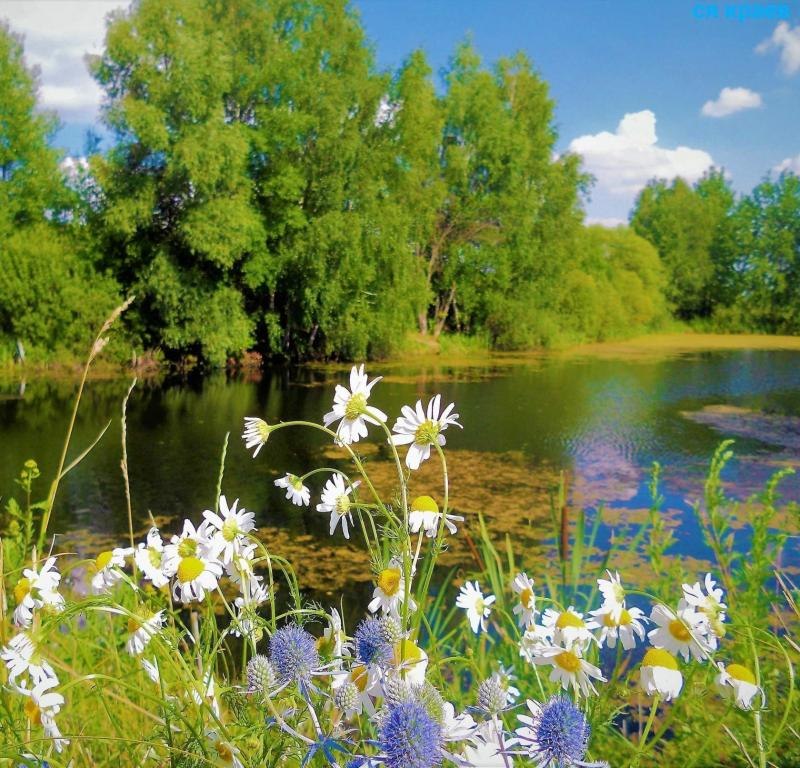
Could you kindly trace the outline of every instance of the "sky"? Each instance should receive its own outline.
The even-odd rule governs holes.
[[[456,46],[469,35],[488,66],[521,49],[548,83],[556,104],[557,152],[579,152],[595,181],[587,207],[587,220],[613,225],[626,220],[636,195],[651,177],[697,179],[711,166],[723,168],[737,191],[748,192],[767,172],[800,171],[800,2],[696,2],[688,0],[354,0],[381,69],[396,69],[413,49],[423,48],[436,74],[444,68]],[[82,154],[87,128],[98,128],[100,92],[86,71],[83,54],[101,51],[106,14],[128,4],[114,0],[0,0],[0,16],[25,37],[27,61],[41,67],[41,103],[59,113],[63,126],[53,141],[72,155]]]

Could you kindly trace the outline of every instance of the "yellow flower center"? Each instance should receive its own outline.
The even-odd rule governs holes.
[[[151,565],[155,568],[160,568],[162,563],[162,552],[151,547],[148,551],[149,561]]]
[[[13,590],[16,603],[18,604],[22,602],[27,595],[30,594],[31,588],[31,584],[29,579],[23,577],[18,581]]]
[[[337,513],[340,517],[346,515],[349,511],[350,506],[350,502],[349,497],[345,494],[341,494],[336,500],[335,508]]]
[[[603,622],[605,626],[610,628],[622,626],[626,626],[632,623],[632,618],[629,612],[624,608],[621,613],[618,621],[613,621],[612,613],[608,613],[604,615]]]
[[[669,622],[668,628],[671,635],[676,639],[682,642],[689,642],[691,639],[691,634],[687,626],[683,622],[678,619],[675,619]]]
[[[177,547],[178,555],[182,558],[186,558],[195,556],[197,549],[197,541],[191,538],[184,538],[179,543]]]
[[[182,558],[177,570],[177,577],[180,583],[184,584],[192,581],[198,577],[204,572],[205,568],[203,561],[198,558],[193,556]]]
[[[415,443],[419,445],[426,445],[435,443],[439,434],[440,426],[438,422],[428,419],[419,426],[415,432]]]
[[[221,759],[232,764],[233,760],[233,752],[231,747],[226,743],[218,740],[215,744],[215,748],[218,755]]]
[[[112,551],[104,551],[97,556],[95,560],[95,569],[99,572],[106,568],[109,564],[114,556]]]
[[[435,500],[430,496],[425,495],[415,498],[412,502],[411,507],[411,511],[420,512],[425,512],[438,513],[439,509]]]
[[[300,477],[294,475],[290,475],[289,481],[292,486],[295,490],[299,492],[303,490],[303,483]]]
[[[25,702],[24,707],[25,716],[30,720],[33,725],[41,725],[41,711],[39,707],[32,698],[28,697]]]
[[[565,611],[560,614],[555,624],[556,628],[563,630],[568,627],[579,628],[584,628],[585,624],[582,619],[570,611]]]
[[[401,665],[402,658],[406,664],[410,663],[415,664],[422,660],[422,650],[412,641],[408,639],[404,639],[394,645],[393,660],[395,666]]]
[[[129,617],[127,623],[127,629],[129,634],[133,634],[140,629],[143,625],[140,620],[136,617]]]
[[[351,395],[345,407],[345,418],[352,421],[356,419],[361,415],[365,413],[367,400],[366,396],[360,392],[355,394]]]
[[[573,674],[577,673],[581,666],[581,660],[577,655],[570,651],[565,651],[554,657],[554,658],[558,666],[570,673]]]
[[[525,587],[520,593],[519,597],[519,601],[523,608],[528,608],[531,606],[533,599],[533,593],[532,589]]]
[[[393,568],[388,568],[381,571],[377,579],[377,585],[387,596],[391,597],[397,594],[400,587],[401,577],[401,573],[399,569]]]
[[[355,665],[351,671],[351,680],[362,694],[365,690],[368,682],[368,673],[366,665]]]
[[[739,681],[749,683],[756,686],[756,681],[755,677],[751,671],[745,667],[739,664],[734,663],[727,666],[726,670],[731,677]]]
[[[642,661],[642,666],[662,667],[668,669],[678,671],[678,664],[674,656],[664,649],[650,648],[645,654]]]
[[[226,542],[233,542],[239,532],[238,522],[234,517],[230,517],[224,520],[221,532],[223,537]]]

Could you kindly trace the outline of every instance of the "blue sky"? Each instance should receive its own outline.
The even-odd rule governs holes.
[[[725,168],[737,190],[748,191],[768,171],[782,167],[800,171],[800,2],[696,2],[680,0],[579,0],[543,2],[536,0],[354,0],[381,68],[396,68],[415,47],[424,48],[435,72],[445,66],[454,48],[468,33],[487,64],[520,49],[527,53],[550,86],[555,101],[560,151],[579,151],[598,180],[587,210],[589,218],[611,222],[626,218],[635,194],[651,175],[696,177],[711,163]],[[29,59],[42,67],[43,103],[58,110],[65,125],[56,141],[72,153],[80,153],[86,129],[95,121],[98,92],[83,71],[81,53],[101,46],[104,14],[123,3],[112,0],[0,0],[0,18],[7,17],[13,27],[26,35]]]

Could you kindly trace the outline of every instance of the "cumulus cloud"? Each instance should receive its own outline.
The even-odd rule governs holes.
[[[755,49],[757,53],[764,54],[774,50],[778,50],[782,69],[788,76],[800,72],[800,24],[792,29],[787,21],[782,21],[776,27],[770,37],[760,43]]]
[[[717,118],[725,117],[743,110],[762,107],[762,99],[759,93],[743,87],[724,87],[716,100],[710,100],[705,103],[701,110],[702,115]]]
[[[101,52],[105,31],[105,17],[113,10],[127,7],[128,2],[119,0],[0,0],[0,20],[7,21],[12,30],[24,37],[25,56],[28,64],[40,68],[40,102],[45,108],[54,109],[65,119],[91,122],[96,118],[101,92],[89,74],[84,59],[87,53]]]
[[[586,169],[596,177],[598,190],[622,197],[633,198],[651,178],[672,179],[680,176],[691,182],[697,180],[714,164],[711,155],[705,151],[682,146],[667,148],[659,145],[656,133],[656,116],[651,110],[644,110],[639,112],[625,114],[614,133],[606,131],[578,137],[569,144],[569,151],[582,155]]]
[[[800,175],[800,153],[796,156],[787,158],[783,160],[773,168],[773,171],[779,174],[787,171],[795,174]]]

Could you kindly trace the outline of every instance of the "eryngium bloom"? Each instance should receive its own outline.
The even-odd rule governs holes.
[[[320,659],[314,637],[309,633],[295,624],[291,624],[277,630],[270,639],[269,646],[269,652],[270,660],[278,675],[279,683],[286,683],[291,681],[302,682],[307,682],[311,676],[320,666]]]
[[[393,651],[389,633],[389,629],[383,620],[375,618],[366,618],[358,625],[354,637],[357,660],[364,664],[386,664],[391,660]]]
[[[248,693],[267,693],[276,684],[276,673],[269,659],[263,655],[259,654],[252,657],[247,664],[247,671]]]
[[[516,730],[519,744],[539,768],[566,768],[567,766],[580,765],[586,753],[590,734],[590,727],[584,714],[567,698],[560,696],[554,696],[543,706],[528,699],[528,707],[532,716],[519,715],[519,719],[524,725]]]
[[[432,768],[441,764],[443,759],[441,726],[429,715],[422,704],[415,702],[404,702],[390,708],[382,719],[379,736],[381,749],[385,757],[384,761],[387,768]]]

